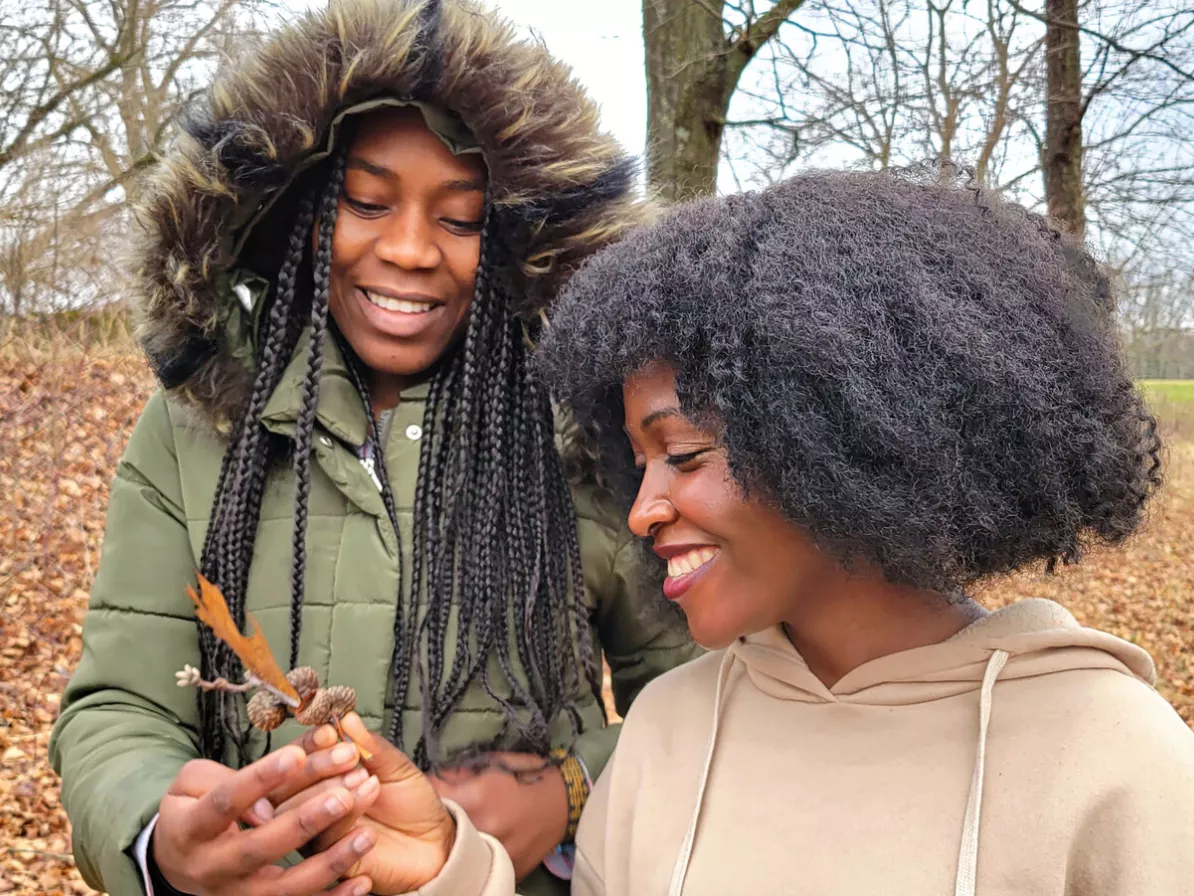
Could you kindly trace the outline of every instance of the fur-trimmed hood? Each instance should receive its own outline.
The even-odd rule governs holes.
[[[473,0],[332,0],[326,10],[309,13],[226,63],[202,101],[187,111],[177,140],[141,187],[134,213],[143,232],[136,236],[132,271],[142,344],[163,385],[216,423],[226,422],[242,404],[252,383],[244,347],[228,336],[228,315],[240,313],[229,280],[239,275],[239,248],[246,226],[284,191],[291,179],[324,145],[339,113],[377,97],[419,101],[457,114],[487,159],[495,222],[518,264],[512,274],[520,300],[519,312],[529,316],[542,312],[583,259],[643,219],[645,206],[633,196],[634,164],[613,139],[598,130],[598,111],[568,70],[537,43],[519,39],[511,25]],[[269,280],[276,271],[255,271]]]

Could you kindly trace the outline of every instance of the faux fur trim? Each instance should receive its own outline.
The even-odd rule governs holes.
[[[234,265],[234,233],[318,149],[338,111],[380,95],[419,99],[457,113],[481,145],[489,168],[491,193],[501,232],[517,257],[521,314],[541,313],[582,260],[644,218],[646,208],[633,196],[634,163],[610,137],[598,130],[598,111],[564,64],[553,59],[541,44],[518,39],[511,25],[472,0],[333,0],[325,10],[310,13],[225,64],[203,101],[189,112],[177,140],[142,186],[134,212],[141,227],[132,266],[143,346],[167,388],[216,423],[224,423],[242,406],[251,385],[249,371],[221,337],[221,279]]]

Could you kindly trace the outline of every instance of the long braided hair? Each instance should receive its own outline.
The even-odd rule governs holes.
[[[580,724],[579,701],[586,686],[601,707],[600,666],[587,619],[574,505],[555,441],[553,410],[548,394],[529,369],[529,344],[538,334],[515,314],[504,272],[512,262],[489,202],[473,299],[463,343],[438,363],[431,375],[416,485],[410,589],[407,593],[400,549],[391,664],[393,714],[387,736],[426,769],[442,766],[439,733],[469,687],[477,682],[503,707],[505,723],[493,743],[474,745],[478,754],[499,746],[547,755],[552,721],[565,713],[575,736]],[[311,480],[310,458],[325,338],[337,338],[366,411],[369,439],[379,445],[364,367],[328,318],[332,242],[350,140],[346,139],[329,164],[327,176],[301,189],[297,212],[258,335],[254,387],[224,456],[201,560],[203,574],[221,587],[234,619],[244,627],[248,576],[267,477],[289,446],[265,430],[259,418],[307,328],[310,344],[292,453],[296,490],[291,578],[290,665],[298,664],[306,570],[306,531]],[[201,752],[219,761],[231,743],[241,763],[248,761],[248,727],[240,697],[232,694],[200,692]],[[200,627],[203,676],[236,678],[243,673],[233,652]],[[423,730],[415,745],[407,744],[403,715],[413,671],[418,678]],[[399,515],[383,461],[376,466],[384,505],[400,546]],[[453,606],[458,611],[454,660],[446,671],[446,640]],[[490,679],[488,660],[495,655],[511,695]],[[318,213],[319,230],[313,257],[309,238]]]

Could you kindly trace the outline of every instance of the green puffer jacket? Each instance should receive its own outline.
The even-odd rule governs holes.
[[[53,765],[63,778],[63,802],[73,823],[76,861],[89,883],[117,894],[139,892],[139,875],[126,853],[184,762],[199,756],[195,691],[176,687],[174,674],[186,664],[199,665],[195,617],[184,587],[193,582],[223,451],[222,442],[188,410],[159,394],[150,400],[133,434],[113,484],[103,553],[84,627],[84,655],[63,699],[51,749]],[[300,663],[315,667],[322,681],[356,688],[358,711],[370,729],[381,729],[390,714],[388,675],[398,569],[394,537],[379,492],[355,453],[365,434],[364,410],[335,353],[328,361],[319,410],[310,509],[307,589]],[[610,663],[615,697],[621,714],[648,680],[695,655],[683,630],[650,607],[653,597],[638,586],[631,541],[614,513],[591,489],[575,491],[585,585],[594,637]],[[268,483],[246,604],[283,663],[288,651],[290,563],[294,480],[288,469],[275,472]],[[411,391],[396,409],[384,457],[404,525],[402,551],[409,557],[410,524],[423,410],[422,395]],[[502,710],[477,683],[443,732],[445,749],[492,740],[501,728]],[[619,726],[602,727],[601,710],[591,697],[581,705],[585,729],[574,747],[594,777],[600,773],[616,742]],[[262,417],[270,431],[293,432],[306,351],[298,354]],[[411,689],[404,711],[411,738],[421,730],[417,689]],[[522,887],[527,892],[552,892],[554,882],[541,870]],[[290,721],[273,734],[275,747],[298,735],[302,729]],[[568,724],[558,719],[555,746],[568,746]],[[448,633],[448,669],[456,635]],[[504,681],[494,660],[492,681]]]
[[[183,764],[199,755],[196,693],[176,686],[174,672],[199,663],[196,619],[185,589],[194,583],[225,444],[223,435],[249,390],[256,323],[269,283],[249,271],[237,253],[246,227],[277,227],[265,213],[295,173],[309,163],[341,112],[377,101],[380,86],[405,99],[413,94],[411,68],[435,58],[438,81],[420,100],[458,113],[487,158],[492,202],[505,220],[526,222],[521,261],[523,311],[543,311],[566,277],[588,255],[641,218],[620,149],[596,130],[596,111],[561,66],[468,0],[444,0],[434,18],[415,0],[335,0],[327,11],[307,15],[223,75],[209,95],[211,122],[182,136],[144,190],[138,215],[146,227],[137,250],[144,346],[165,387],[148,401],[113,483],[102,557],[84,626],[84,654],[65,694],[51,744],[51,761],[63,780],[62,800],[73,824],[76,861],[89,884],[121,896],[143,889],[129,850]],[[324,683],[355,687],[358,710],[371,729],[383,729],[391,714],[389,672],[400,551],[409,582],[411,522],[426,389],[408,389],[395,411],[383,454],[402,525],[398,544],[375,482],[357,457],[366,436],[366,414],[333,341],[328,341],[314,442],[300,664],[313,666]],[[616,510],[594,487],[575,486],[574,495],[591,632],[610,666],[620,714],[649,680],[698,653],[677,618],[658,610],[634,563],[635,546]],[[283,464],[268,479],[248,587],[247,605],[283,664],[289,653],[289,584],[295,479]],[[468,693],[442,733],[444,751],[493,740],[502,726],[502,709],[478,684]],[[595,779],[615,745],[619,726],[607,726],[592,694],[582,696],[583,733],[573,744],[566,719],[554,722],[554,746],[573,746]],[[304,337],[261,418],[267,429],[286,438],[293,435],[309,344]],[[418,689],[412,686],[402,709],[410,745],[422,731]],[[564,893],[568,887],[539,868],[521,887],[529,894]],[[290,722],[272,735],[275,747],[300,734]],[[455,632],[448,631],[445,669],[451,668]],[[492,683],[505,682],[494,658]]]

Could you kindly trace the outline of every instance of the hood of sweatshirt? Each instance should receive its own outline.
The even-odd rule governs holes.
[[[507,250],[509,278],[519,314],[531,319],[544,312],[562,284],[585,258],[643,219],[645,208],[633,193],[635,164],[599,126],[599,113],[570,72],[537,42],[519,38],[510,24],[473,0],[331,0],[324,9],[305,14],[261,41],[243,46],[221,68],[212,85],[184,114],[177,138],[137,188],[133,214],[142,231],[131,241],[130,280],[143,348],[163,385],[218,425],[236,416],[251,389],[251,352],[228,332],[246,329],[229,317],[254,310],[241,278],[246,268],[268,287],[276,272],[252,258],[251,245],[288,232],[287,187],[328,153],[341,119],[385,101],[418,105],[433,131],[455,152],[481,151],[487,164],[493,220]]]
[[[1155,681],[1155,665],[1145,650],[1114,636],[1081,626],[1066,609],[1051,601],[1031,598],[988,615],[942,642],[886,656],[857,667],[829,688],[815,676],[779,626],[741,639],[726,649],[718,675],[712,726],[693,815],[674,869],[668,896],[681,896],[699,822],[709,771],[716,760],[718,728],[725,699],[725,685],[735,664],[743,664],[750,684],[776,699],[810,704],[843,703],[882,706],[908,705],[949,698],[969,692],[978,692],[978,736],[975,746],[975,762],[959,853],[955,896],[974,896],[988,727],[999,681],[1022,679],[1081,669],[1111,670],[1139,678],[1152,686]]]
[[[998,680],[1004,681],[1075,669],[1114,669],[1154,683],[1155,665],[1145,650],[1106,633],[1082,627],[1066,609],[1051,601],[1031,598],[981,618],[946,641],[882,657],[858,667],[828,689],[813,673],[779,627],[738,640],[729,650],[736,661],[744,664],[754,686],[777,699],[812,703],[835,702],[877,705],[900,705],[930,701],[980,689],[992,656],[999,650],[1008,656]]]

